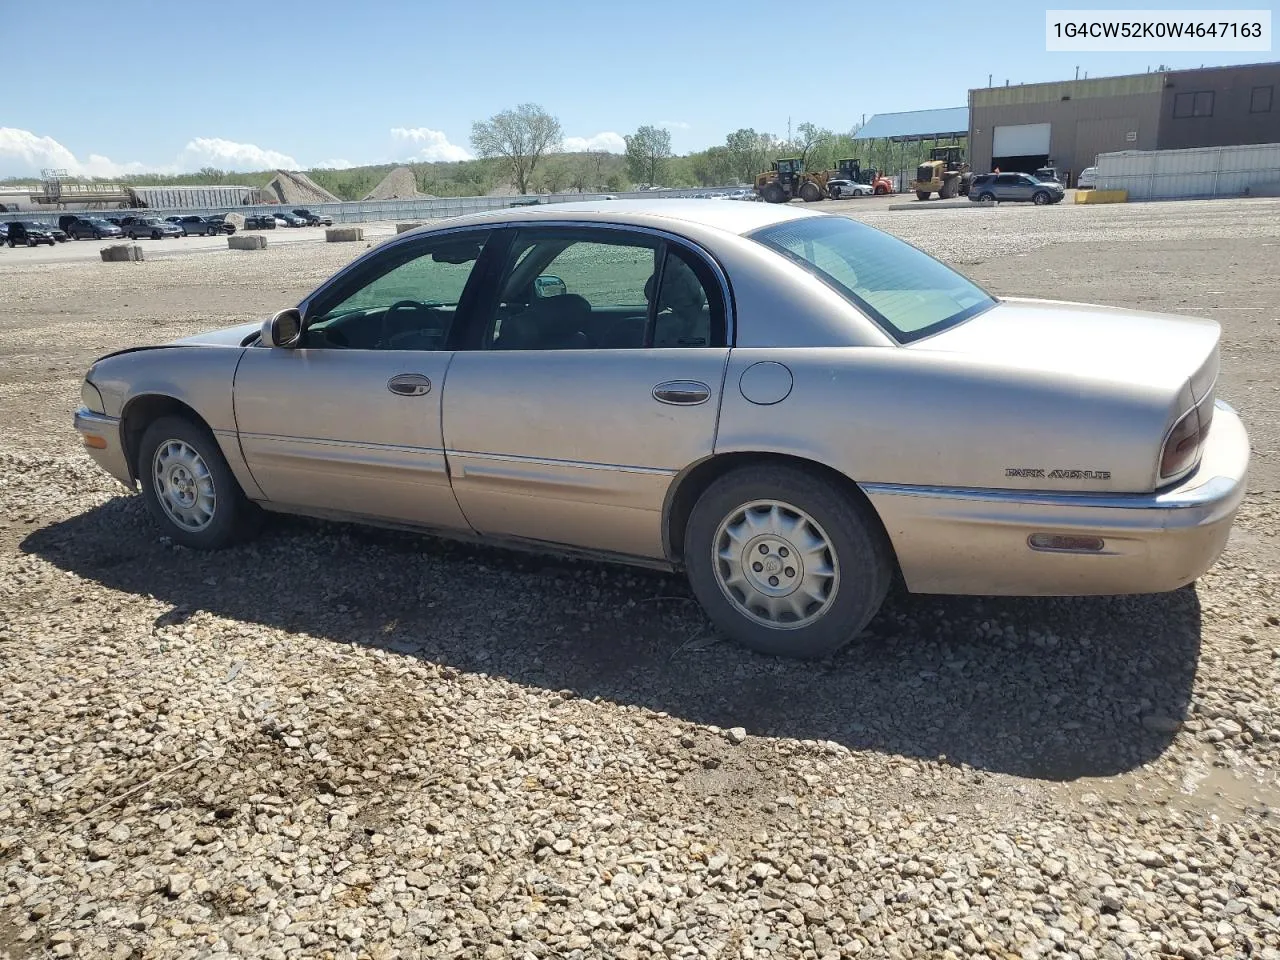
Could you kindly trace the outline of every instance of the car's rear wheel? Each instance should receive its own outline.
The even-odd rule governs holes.
[[[182,416],[166,416],[158,419],[146,428],[139,446],[135,470],[141,482],[143,495],[151,514],[173,540],[191,548],[211,550],[229,546],[256,531],[261,511],[245,497],[211,433],[202,425]]]
[[[1037,205],[1047,205],[1050,201],[1050,195],[1045,191],[1037,191],[1033,196],[1033,202]]]
[[[761,653],[814,659],[832,654],[852,640],[876,614],[888,590],[892,572],[891,551],[877,521],[864,506],[821,477],[800,468],[769,466],[739,468],[714,481],[696,502],[685,531],[684,558],[692,588],[710,619],[734,641]]]
[[[130,240],[135,240],[137,239],[136,235],[134,231],[130,230],[127,235]]]

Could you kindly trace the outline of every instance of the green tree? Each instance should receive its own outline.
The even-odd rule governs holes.
[[[742,128],[730,134],[726,139],[726,147],[730,166],[734,176],[745,182],[754,182],[756,175],[767,169],[773,154],[777,152],[778,141],[769,133],[757,133],[753,128]]]
[[[646,125],[641,127],[633,134],[625,136],[627,165],[632,180],[642,182],[648,185],[656,185],[663,176],[672,154],[670,132],[663,128]]]
[[[558,120],[537,104],[526,103],[492,116],[489,120],[472,124],[471,145],[482,158],[498,157],[506,161],[514,185],[519,193],[525,194],[539,163],[546,154],[559,149],[563,138],[562,129]]]

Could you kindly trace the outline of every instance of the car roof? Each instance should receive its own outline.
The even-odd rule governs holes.
[[[443,226],[454,227],[473,224],[480,225],[495,223],[532,223],[568,219],[614,224],[655,227],[670,221],[681,221],[740,235],[781,222],[807,217],[820,216],[819,212],[787,204],[751,203],[726,203],[708,199],[638,199],[605,201],[576,201],[507,208],[460,216],[428,224],[413,233],[428,232]]]

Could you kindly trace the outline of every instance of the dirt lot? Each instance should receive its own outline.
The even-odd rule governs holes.
[[[288,244],[249,254],[220,250],[127,264],[0,262],[0,956],[173,957],[1076,957],[1280,957],[1280,557],[1275,536],[1280,515],[1280,202],[1259,200],[1115,206],[902,211],[859,201],[826,205],[889,230],[954,263],[998,293],[1048,296],[1211,316],[1224,325],[1222,395],[1242,412],[1255,444],[1251,490],[1226,555],[1195,587],[1155,597],[1033,601],[893,596],[864,642],[819,665],[772,661],[716,642],[676,577],[442,544],[425,538],[301,521],[277,522],[257,543],[216,556],[194,555],[161,539],[139,502],[90,464],[69,427],[84,367],[104,351],[258,317],[301,296],[364,245]]]

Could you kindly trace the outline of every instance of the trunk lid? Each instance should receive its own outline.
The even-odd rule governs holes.
[[[967,354],[998,365],[1074,379],[1101,380],[1170,391],[1170,400],[1189,383],[1196,402],[1211,398],[1218,369],[1220,327],[1217,321],[1085,304],[1024,298],[1006,298],[989,310],[956,327],[906,346],[913,350]]]

